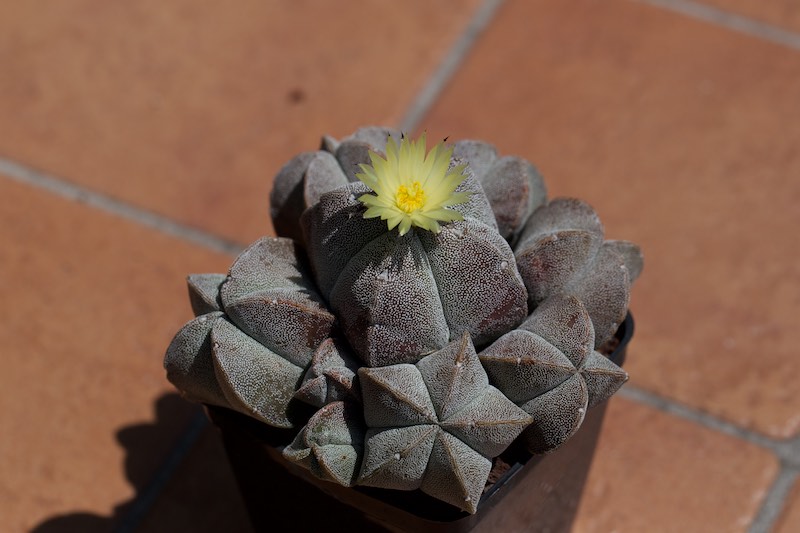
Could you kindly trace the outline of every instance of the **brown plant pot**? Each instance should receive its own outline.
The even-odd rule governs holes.
[[[337,531],[439,533],[483,532],[568,531],[574,519],[594,452],[606,408],[605,402],[590,409],[577,433],[557,450],[542,456],[533,456],[514,444],[499,457],[508,467],[498,480],[484,491],[476,513],[471,515],[418,491],[407,492],[365,487],[348,488],[315,478],[309,471],[283,459],[280,451],[293,439],[294,431],[277,430],[246,416],[227,409],[207,406],[208,417],[222,432],[225,448],[254,527],[259,532]],[[628,315],[616,334],[619,344],[609,357],[619,366],[623,364],[634,327],[632,316]]]

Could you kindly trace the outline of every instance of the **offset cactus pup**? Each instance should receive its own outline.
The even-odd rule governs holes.
[[[255,529],[259,531],[408,531],[416,533],[443,533],[515,531],[534,523],[544,531],[568,531],[577,510],[605,413],[607,401],[589,410],[579,431],[562,446],[547,455],[531,455],[520,444],[511,447],[498,458],[506,464],[496,481],[487,485],[475,514],[469,514],[418,491],[405,492],[359,486],[350,488],[317,479],[309,471],[286,460],[271,428],[231,410],[212,406],[207,407],[208,416],[221,431],[227,454]],[[609,358],[619,365],[623,364],[634,327],[633,319],[629,314],[615,336],[616,347]]]
[[[245,495],[272,493],[254,507],[271,509],[268,525],[274,528],[276,516],[289,516],[285,530],[297,530],[306,518],[331,522],[328,507],[341,520],[339,499],[392,530],[466,531],[480,521],[508,530],[497,520],[525,515],[541,529],[566,516],[564,502],[574,503],[591,457],[603,403],[626,382],[628,374],[602,352],[614,338],[633,332],[628,310],[631,286],[644,265],[639,247],[629,241],[607,240],[597,213],[580,199],[549,199],[540,172],[523,158],[499,155],[494,147],[480,141],[439,142],[428,151],[425,134],[415,141],[391,129],[370,126],[344,139],[323,138],[320,150],[295,156],[276,176],[269,206],[278,236],[261,238],[241,253],[226,274],[194,274],[187,279],[194,317],[180,329],[167,349],[164,364],[168,378],[186,399],[204,404],[222,429],[242,481],[264,469]],[[309,507],[304,486],[290,489],[297,477],[336,497]],[[505,500],[518,501],[515,511],[492,511]],[[531,497],[550,506],[532,515]]]

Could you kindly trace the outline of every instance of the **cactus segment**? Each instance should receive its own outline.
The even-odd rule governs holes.
[[[270,198],[270,212],[277,235],[302,242],[302,232],[297,222],[304,210],[317,202],[320,196],[324,193],[347,184],[348,180],[337,159],[327,151],[322,150],[314,152],[303,152],[284,165],[275,177]]]
[[[512,402],[498,389],[489,384],[478,397],[448,418],[440,422],[441,428],[488,459],[500,455],[517,436],[531,423],[532,419],[524,410],[519,408]]]
[[[416,366],[419,371],[425,386],[432,400],[438,420],[448,419],[463,408],[473,399],[478,397],[489,384],[486,372],[482,369],[469,335],[465,333],[456,341],[450,343],[442,349],[420,360]]]
[[[228,279],[221,288],[221,298],[225,308],[239,299],[262,291],[279,290],[303,292],[315,295],[313,282],[308,277],[302,251],[295,241],[284,238],[263,237],[246,248],[235,260],[230,270]]]
[[[449,340],[449,331],[430,266],[421,244],[411,233],[399,237],[396,232],[387,232],[369,243],[356,254],[342,271],[330,296],[331,308],[340,317],[342,329],[355,351],[368,366],[378,366],[417,361],[421,354],[429,353],[443,347]]]
[[[516,260],[521,275],[525,281],[529,297],[528,304],[532,309],[552,295],[565,292],[572,281],[584,271],[585,266],[593,259],[603,240],[588,232],[580,230],[563,230],[545,236],[534,243],[529,242],[527,246],[517,251]]]
[[[586,410],[611,396],[627,379],[627,374],[607,358],[592,349],[595,337],[589,315],[578,297],[557,294],[540,305],[519,329],[509,332],[479,354],[492,384],[533,417],[534,423],[523,432],[522,438],[531,453],[545,453],[557,447],[574,434],[583,420]]]
[[[483,187],[495,213],[500,234],[510,242],[515,241],[531,214],[547,201],[547,192],[542,178],[535,167],[523,159],[511,156],[507,156],[494,161],[481,181]]]
[[[585,364],[580,371],[582,376],[587,384],[588,397],[588,408],[593,407],[604,401],[614,394],[628,379],[628,374],[606,357],[595,351],[590,353]]]
[[[629,278],[632,283],[639,277],[643,269],[644,263],[643,255],[639,246],[632,242],[623,240],[609,240],[604,243],[615,251],[620,254],[628,271]]]
[[[222,303],[220,297],[220,289],[221,285],[228,277],[223,274],[194,274],[187,277],[187,283],[189,292],[190,302],[195,316],[197,316],[222,310]]]
[[[519,329],[534,333],[541,337],[567,357],[576,368],[581,366],[592,351],[595,343],[595,334],[591,319],[585,307],[577,297],[566,295],[557,295],[546,300],[520,325]]]
[[[305,209],[319,201],[319,197],[325,193],[340,187],[346,186],[348,182],[347,178],[335,157],[324,151],[318,151],[315,155],[309,162],[303,181],[303,196]]]
[[[311,363],[306,372],[301,386],[295,393],[295,398],[319,408],[336,401],[351,401],[360,402],[361,397],[356,374],[359,364],[341,344],[332,339],[325,339],[314,353]]]
[[[521,404],[554,388],[575,374],[577,369],[564,354],[540,336],[523,330],[513,330],[480,353],[480,359],[495,386],[503,390],[508,398],[517,404]]]
[[[307,210],[300,219],[306,242],[309,248],[309,256],[316,281],[321,294],[327,299],[340,274],[352,258],[371,241],[386,233],[386,224],[379,219],[363,219],[364,206],[356,198],[370,190],[363,183],[357,182],[323,195],[318,203]]]
[[[340,143],[339,140],[332,136],[326,134],[321,137],[320,146],[320,150],[326,151],[334,155]]]
[[[495,147],[485,142],[472,140],[462,140],[454,144],[453,156],[456,160],[466,162],[468,166],[468,171],[478,179],[492,208],[500,235],[513,244],[517,240],[531,214],[547,202],[547,191],[542,177],[536,168],[524,159],[513,156],[498,157]]]
[[[470,513],[475,513],[484,487],[492,466],[491,461],[454,436],[444,431],[438,430],[428,461],[428,470],[422,481],[421,489],[426,493]]]
[[[304,367],[311,361],[315,348],[331,334],[335,318],[319,304],[293,292],[282,294],[276,291],[268,292],[264,291],[238,300],[227,307],[228,316],[244,331],[268,348],[300,367]]]
[[[581,275],[597,253],[603,242],[603,227],[594,210],[587,204],[578,200],[558,198],[538,209],[529,219],[518,241],[515,255],[520,273],[525,281],[529,294],[529,305],[533,308],[552,295],[567,291],[569,285],[577,277]]]
[[[335,155],[348,181],[353,182],[357,181],[356,174],[360,172],[360,164],[370,164],[369,152],[374,149],[370,144],[357,140],[346,140],[341,142],[337,148]]]
[[[456,338],[464,332],[469,330],[475,345],[483,345],[495,339],[524,320],[527,315],[527,293],[524,284],[515,267],[515,262],[509,246],[494,230],[477,221],[467,219],[447,225],[438,235],[427,232],[418,235],[428,256],[450,331],[450,339]]]
[[[358,372],[364,402],[364,415],[367,426],[374,428],[401,427],[436,423],[438,419],[432,402],[419,370],[412,364],[399,364],[377,368],[361,367]]]
[[[428,463],[436,436],[440,430],[436,424],[421,424],[404,427],[369,429],[366,434],[364,455],[357,484],[367,486],[400,490],[414,490],[420,488],[423,477],[428,469]]]
[[[358,474],[363,453],[364,433],[365,429],[360,411],[360,406],[341,401],[336,401],[326,405],[316,412],[300,431],[291,444],[284,449],[283,456],[288,460],[306,468],[318,478],[349,487],[353,485]]]
[[[224,315],[220,312],[213,312],[199,316],[185,324],[172,340],[166,352],[164,366],[167,372],[167,379],[180,391],[182,396],[191,401],[199,402],[226,407],[230,406],[217,382],[214,369],[212,348],[210,335],[214,323]]]
[[[595,348],[599,347],[612,338],[625,317],[629,303],[631,284],[627,268],[621,256],[610,246],[604,244],[590,263],[585,273],[570,284],[567,291],[579,298],[586,308],[591,318],[595,333]]]
[[[636,275],[641,269],[641,256],[636,245],[619,241],[603,242],[603,228],[596,214],[588,204],[575,199],[557,199],[538,209],[529,220],[516,247],[515,254],[520,273],[528,289],[530,306],[535,307],[553,295],[570,294],[577,296],[585,306],[593,322],[595,333],[595,347],[601,346],[613,336],[626,314],[629,301],[631,280],[625,257]]]
[[[523,433],[521,437],[530,452],[536,454],[549,453],[569,439],[578,430],[584,419],[588,404],[588,393],[586,383],[581,376],[576,374],[553,389],[521,405],[535,420]]]
[[[302,234],[297,223],[298,219],[306,207],[304,200],[304,182],[305,174],[310,162],[315,156],[317,152],[305,152],[296,156],[284,165],[275,176],[270,196],[270,214],[277,235],[300,241],[302,240]]]
[[[562,230],[581,230],[597,236],[602,239],[604,232],[603,226],[598,216],[591,206],[580,200],[569,198],[556,198],[535,211],[525,226],[518,241],[518,248],[524,247],[529,242],[534,242],[544,237]]]
[[[224,318],[219,318],[212,327],[211,338],[216,378],[230,407],[275,427],[290,428],[295,425],[289,415],[289,404],[302,377],[303,369],[284,359],[244,333],[232,323]]]
[[[307,275],[297,245],[291,240],[279,238],[263,238],[252,245],[238,257],[231,269],[228,281],[223,284],[221,291],[222,303],[231,320],[245,332],[273,351],[299,366],[304,367],[310,362],[314,351],[322,341],[330,336],[335,318],[326,308]]]
[[[466,171],[466,177],[462,182],[455,190],[456,193],[465,192],[471,193],[467,201],[452,207],[466,219],[471,219],[481,223],[497,231],[497,222],[491,204],[485,194],[482,186],[472,173]],[[453,167],[457,160],[451,161],[451,168]]]
[[[488,143],[476,140],[461,140],[453,144],[453,157],[458,159],[467,163],[471,172],[483,185],[485,183],[484,179],[493,163],[497,159],[498,155],[495,147]]]
[[[370,146],[370,149],[384,156],[389,137],[396,139],[400,139],[402,135],[401,131],[394,128],[390,128],[378,126],[366,126],[358,129],[350,136],[342,140],[344,141],[358,141],[363,142]]]

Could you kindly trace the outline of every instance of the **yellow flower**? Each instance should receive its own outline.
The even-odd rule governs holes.
[[[399,144],[391,136],[387,142],[385,159],[370,150],[371,165],[360,165],[363,172],[355,175],[376,194],[363,194],[358,199],[367,206],[364,218],[380,218],[387,221],[389,230],[399,226],[399,235],[404,235],[414,226],[437,233],[441,230],[438,222],[463,220],[462,214],[447,207],[466,202],[471,192],[454,192],[466,177],[463,173],[465,164],[449,169],[452,147],[445,147],[444,142],[437,143],[426,155],[426,136],[424,132],[416,142],[404,136]]]

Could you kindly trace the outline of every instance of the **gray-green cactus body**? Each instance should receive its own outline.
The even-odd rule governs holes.
[[[274,353],[244,333],[221,312],[213,312],[197,317],[186,324],[177,334],[168,348],[164,363],[169,381],[173,383],[187,399],[213,405],[227,407],[251,416],[276,427],[293,427],[288,413],[289,404],[297,384],[302,377],[303,369]]]
[[[342,401],[336,401],[326,405],[316,412],[298,434],[292,443],[283,450],[283,456],[290,461],[306,468],[318,478],[337,483],[344,486],[351,486],[355,483],[363,454],[364,433],[365,429],[360,404],[353,404]]]
[[[497,222],[499,233],[511,243],[515,241],[531,214],[539,207],[547,202],[547,192],[542,178],[537,169],[529,162],[521,158],[513,156],[499,157],[494,146],[485,142],[472,140],[461,140],[454,144],[453,157],[468,164],[468,168],[480,183],[490,203]]]
[[[326,308],[307,272],[302,255],[295,242],[288,239],[267,237],[258,241],[242,252],[231,268],[228,280],[222,285],[220,293],[225,313],[246,333],[280,356],[303,368],[308,365],[314,352],[321,342],[330,336],[334,326],[335,318]]]
[[[295,394],[296,398],[316,407],[320,407],[336,401],[352,401],[359,402],[361,398],[357,380],[358,362],[340,342],[330,338],[322,342],[313,355],[312,360],[305,373],[302,383]]]
[[[522,321],[527,314],[527,293],[516,269],[513,253],[504,239],[497,233],[488,203],[475,179],[467,179],[460,186],[474,193],[466,203],[457,207],[465,220],[445,224],[439,233],[413,230],[403,236],[387,229],[384,221],[363,218],[364,207],[357,198],[370,190],[360,182],[323,194],[319,202],[304,213],[301,220],[312,266],[321,292],[339,318],[343,331],[357,354],[369,367],[415,361],[468,331],[477,345],[487,343]]]
[[[603,226],[593,209],[586,203],[573,199],[556,199],[536,210],[527,223],[515,248],[515,257],[529,294],[529,305],[534,308],[547,298],[559,294],[574,294],[583,302],[591,317],[596,332],[595,346],[599,347],[612,337],[625,317],[630,297],[630,285],[642,268],[641,253],[635,244],[624,241],[604,241]]]
[[[166,352],[164,363],[167,374],[167,378],[180,392],[183,397],[192,401],[226,407],[230,406],[216,379],[215,368],[211,337],[211,330],[215,322],[224,316],[223,312],[213,311],[207,314],[202,314],[191,320],[182,327],[172,340]]]
[[[336,144],[334,153],[349,181],[357,181],[355,175],[361,171],[359,165],[370,163],[369,152],[372,151],[384,156],[387,143],[390,137],[397,139],[401,139],[401,133],[396,129],[372,126],[358,129],[355,133]]]
[[[195,274],[187,276],[187,284],[189,291],[190,302],[195,316],[198,316],[216,311],[222,311],[222,302],[220,296],[220,289],[223,283],[227,280],[227,276],[223,274],[211,273],[209,274]]]
[[[315,291],[314,285],[308,278],[302,257],[294,242],[279,238],[264,238],[253,244],[240,255],[223,281],[220,275],[189,276],[190,297],[196,312],[208,311],[185,325],[178,333],[168,349],[165,357],[168,379],[189,398],[206,403],[228,407],[244,413],[277,427],[293,427],[289,413],[290,403],[318,347],[331,336],[335,320]]]
[[[422,359],[416,365],[400,364],[376,368],[362,367],[359,371],[367,429],[364,456],[357,484],[403,490],[417,489],[474,514],[491,467],[491,459],[501,453],[531,421],[530,417],[490,384],[467,333],[462,337]]]
[[[522,437],[531,453],[545,453],[558,447],[578,430],[588,409],[611,396],[627,379],[627,374],[604,356],[594,350],[595,336],[591,318],[579,299],[573,296],[556,295],[544,301],[519,328],[506,334],[482,352],[479,357],[491,381],[510,399],[531,415],[534,421],[524,432]]]

